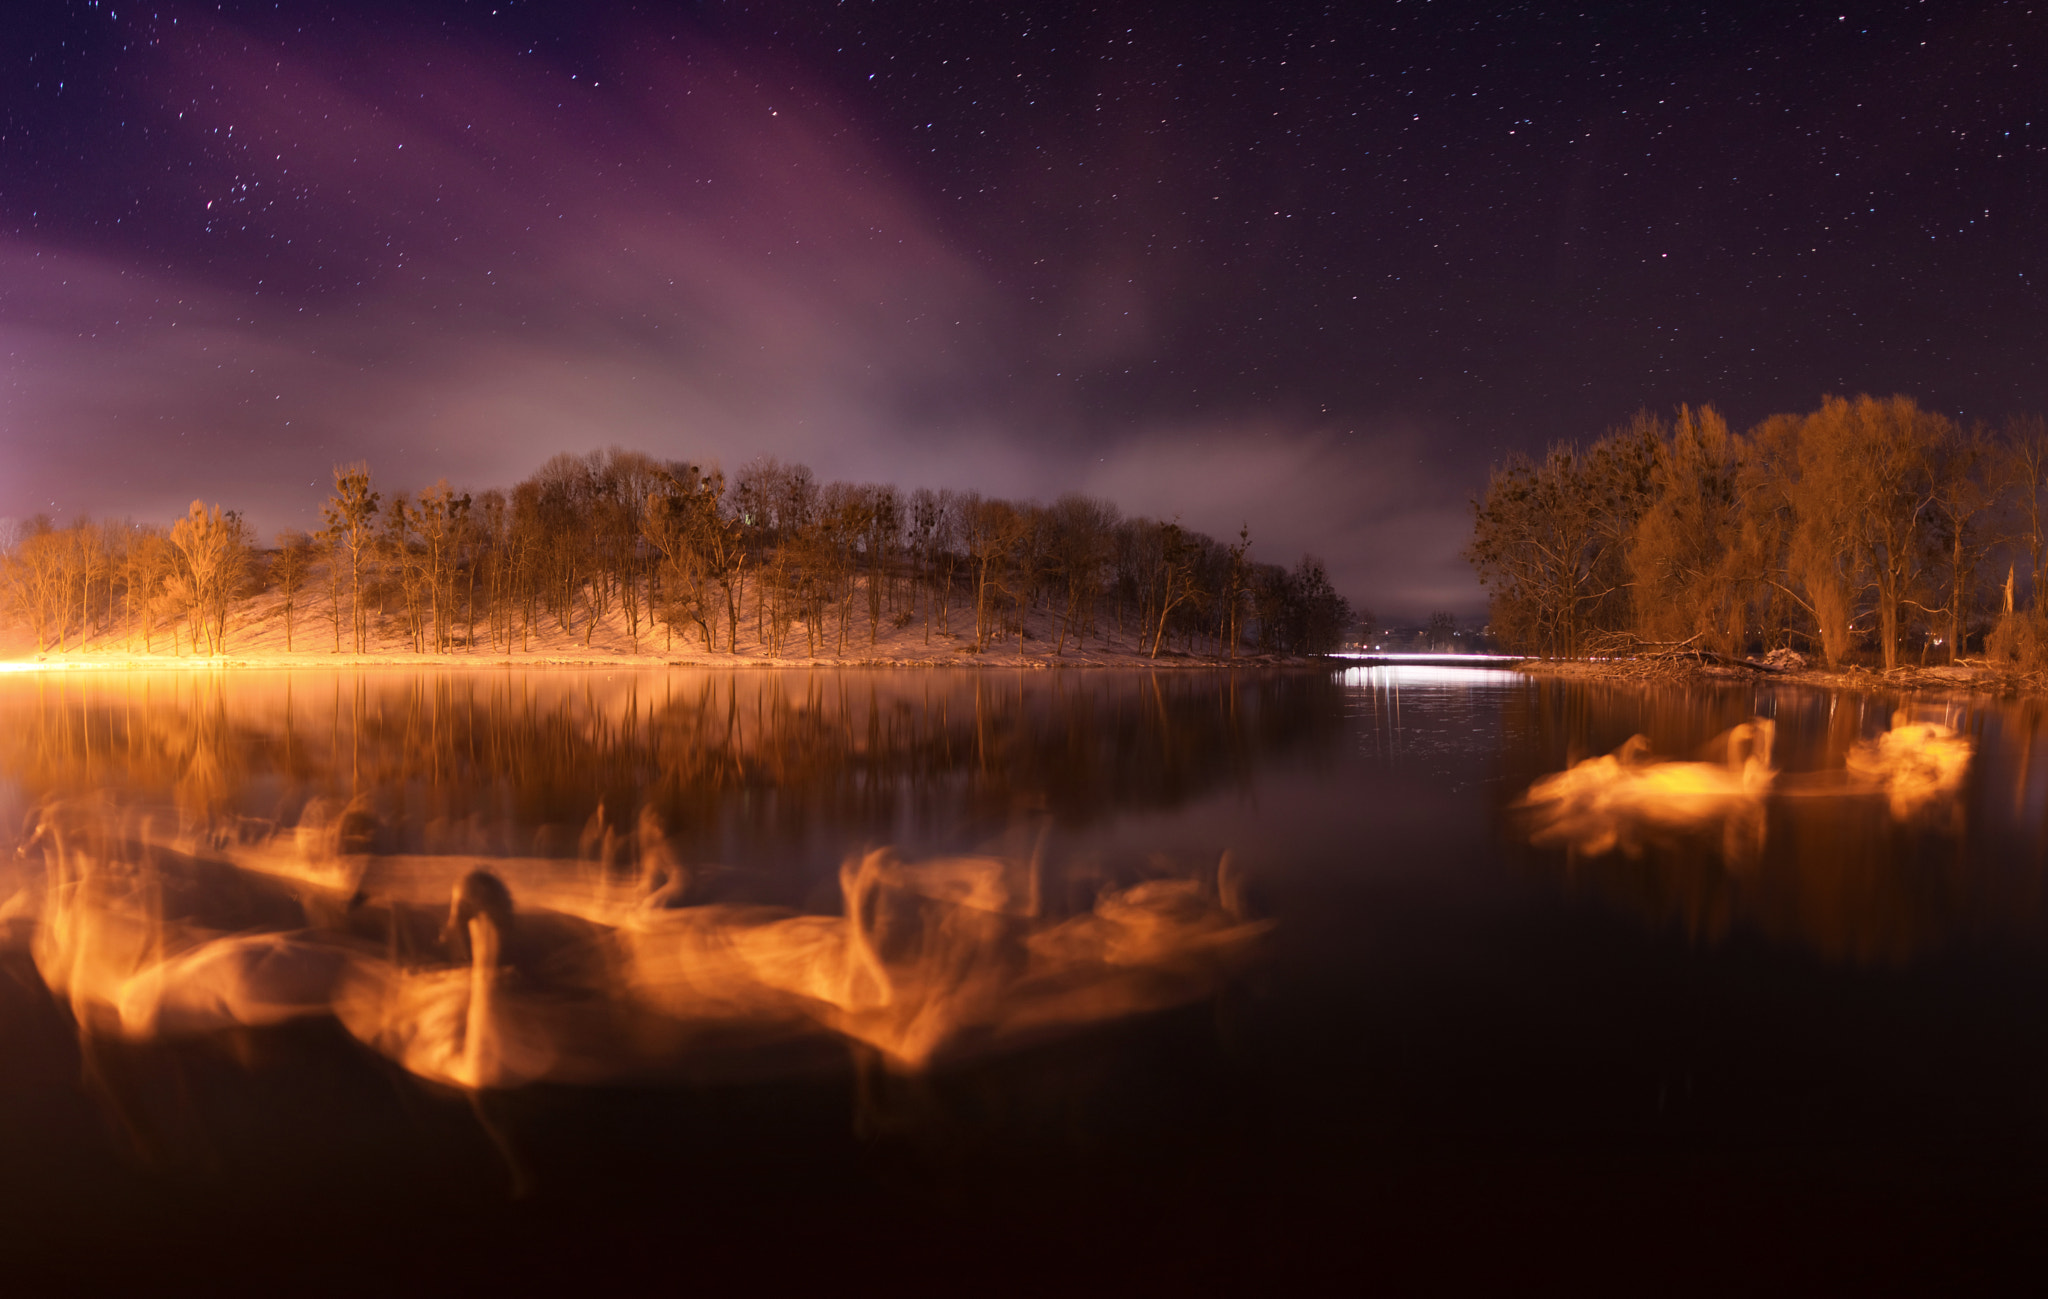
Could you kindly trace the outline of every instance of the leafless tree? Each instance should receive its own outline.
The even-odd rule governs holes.
[[[311,568],[314,551],[314,541],[303,530],[285,530],[277,535],[277,556],[272,568],[272,575],[277,584],[281,600],[279,607],[284,619],[287,651],[292,651],[299,597]]]
[[[370,470],[365,462],[336,466],[333,471],[334,491],[322,508],[327,527],[324,534],[348,566],[354,651],[361,654],[367,650],[368,623],[362,600],[364,567],[373,558],[376,541],[375,521],[381,497],[370,489]]]

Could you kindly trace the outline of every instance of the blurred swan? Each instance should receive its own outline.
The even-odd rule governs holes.
[[[868,853],[857,866],[850,860],[842,865],[839,876],[845,915],[794,915],[761,923],[737,925],[729,934],[730,948],[742,968],[757,984],[816,1003],[825,1018],[888,1007],[896,996],[890,974],[881,960],[873,932],[882,880],[878,853]]]
[[[503,960],[505,942],[514,920],[512,894],[488,869],[472,869],[454,889],[444,938],[454,954],[467,956],[467,964],[410,970],[387,961],[361,962],[349,971],[335,1004],[339,1018],[353,1035],[419,1077],[469,1091],[509,1087],[576,1070],[560,1048],[567,1022],[564,1006],[546,990],[517,987]]]
[[[142,969],[121,983],[114,1002],[123,1033],[138,1038],[203,1034],[239,1027],[265,1027],[332,1013],[335,990],[357,955],[328,937],[303,932],[233,935],[210,939]]]
[[[1777,775],[1770,763],[1775,724],[1761,717],[1733,728],[1722,740],[1726,757],[1721,761],[1660,761],[1650,757],[1646,737],[1633,736],[1612,754],[1585,760],[1564,771],[1536,781],[1517,804],[1533,817],[1532,841],[1541,844],[1563,844],[1596,856],[1620,847],[1632,854],[1639,850],[1639,836],[1646,830],[1687,830],[1722,823],[1731,858],[1760,847],[1763,830],[1762,805]]]
[[[332,1013],[353,1036],[421,1078],[475,1094],[537,1081],[584,1082],[670,1072],[772,1042],[849,1040],[901,1071],[923,1069],[939,1058],[1202,996],[1265,926],[1245,919],[1239,878],[1226,856],[1214,882],[1167,878],[1101,892],[1085,913],[1056,921],[1041,915],[1040,861],[971,856],[905,861],[886,848],[850,858],[840,868],[841,915],[800,915],[781,908],[687,904],[688,872],[667,850],[657,822],[644,818],[632,838],[640,870],[546,859],[473,859],[351,852],[361,869],[334,880],[307,866],[330,858],[326,847],[251,821],[196,835],[156,835],[148,818],[86,803],[48,806],[20,852],[0,919],[26,936],[42,979],[73,1011],[83,1036],[161,1037],[260,1027]],[[308,927],[330,908],[332,927]],[[276,858],[249,856],[274,841]]]
[[[48,807],[22,851],[39,850],[44,857],[45,881],[32,952],[46,987],[69,1004],[82,1033],[111,1030],[132,1038],[200,1034],[238,1027],[259,1027],[329,1012],[335,983],[353,956],[343,946],[305,930],[228,934],[167,914],[172,899],[184,910],[243,911],[249,899],[235,895],[233,871],[165,848],[146,822],[126,828],[120,818],[75,807]]]
[[[1039,920],[1036,862],[1021,865],[992,858],[948,858],[911,864],[879,849],[841,868],[844,917],[800,917],[748,931],[735,940],[756,979],[801,996],[828,1028],[872,1048],[897,1069],[919,1070],[945,1054],[999,1045],[1030,1035],[1158,1009],[1202,996],[1269,925],[1244,918],[1241,885],[1226,854],[1215,890],[1200,881],[1168,878],[1103,892],[1090,912],[1055,924]]]
[[[1913,722],[1904,708],[1893,713],[1892,730],[1852,749],[1846,761],[1851,776],[1877,785],[1887,797],[1894,818],[1906,820],[1957,794],[1968,771],[1973,753],[1973,743],[1947,726],[1930,722]]]
[[[1202,880],[1175,878],[1146,881],[1124,889],[1104,890],[1091,911],[1032,933],[1027,943],[1031,962],[1005,1013],[1004,1031],[1010,1035],[1100,1021],[1179,1005],[1210,993],[1273,927],[1273,922],[1252,919],[1247,914],[1242,877],[1227,852],[1220,859],[1213,890]]]

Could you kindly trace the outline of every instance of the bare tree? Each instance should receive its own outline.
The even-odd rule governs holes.
[[[2048,494],[2048,423],[2039,415],[2012,418],[2003,433],[2006,449],[2003,478],[2006,489],[2011,494],[2029,562],[2029,576],[2033,607],[2040,608],[2044,566],[2048,568],[2048,513],[2044,513],[2044,494]]]
[[[1926,449],[1929,479],[1929,544],[1935,554],[1944,604],[1928,612],[1946,617],[1948,661],[1955,664],[1961,655],[1976,600],[1978,582],[1984,558],[1998,541],[1993,515],[2001,492],[1994,466],[1999,455],[1982,427],[1966,431],[1945,420],[1930,438]]]
[[[339,553],[346,556],[349,573],[354,652],[366,652],[368,627],[362,599],[364,564],[372,558],[376,541],[375,524],[380,496],[370,489],[370,470],[365,462],[336,466],[333,471],[334,491],[322,509],[327,524],[326,535]]]
[[[277,556],[272,568],[272,574],[277,583],[281,600],[279,608],[284,618],[288,653],[292,650],[299,596],[310,571],[313,554],[313,540],[303,530],[284,530],[277,535]]]
[[[1119,513],[1111,502],[1071,492],[1057,500],[1051,510],[1053,536],[1051,562],[1064,587],[1064,606],[1057,621],[1055,655],[1062,654],[1067,640],[1071,635],[1079,646],[1077,627],[1084,627],[1111,556],[1111,543]]]
[[[962,541],[972,568],[975,584],[975,650],[985,650],[993,637],[995,622],[992,600],[1003,591],[1003,582],[1025,520],[1010,502],[970,492],[959,499],[959,517]]]
[[[225,653],[227,617],[233,601],[241,594],[249,550],[247,531],[239,515],[193,501],[186,517],[173,525],[169,539],[183,561],[183,583],[178,589],[188,603],[190,622],[204,640],[206,654]],[[199,652],[199,641],[195,638],[194,651]]]
[[[1176,522],[1156,524],[1159,540],[1159,564],[1157,580],[1159,587],[1158,619],[1149,657],[1158,658],[1166,632],[1168,621],[1176,607],[1196,597],[1199,591],[1194,582],[1193,547],[1187,532]]]

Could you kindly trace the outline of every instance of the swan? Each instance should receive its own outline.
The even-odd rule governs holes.
[[[942,1053],[998,1042],[1022,1032],[1053,1029],[1172,1005],[1204,994],[1227,961],[1271,926],[1242,917],[1240,887],[1226,855],[1215,894],[1197,880],[1157,880],[1102,894],[1089,914],[1052,925],[1039,919],[1035,860],[1025,889],[1010,888],[1014,865],[993,858],[950,858],[907,864],[887,850],[875,850],[840,868],[845,915],[795,917],[738,931],[730,940],[753,979],[796,997],[827,1028],[876,1050],[896,1069],[918,1071]]]
[[[1033,932],[1027,940],[1029,967],[1009,998],[1000,1030],[1008,1035],[1038,1032],[1167,1008],[1203,996],[1273,928],[1272,920],[1253,920],[1247,913],[1241,877],[1229,852],[1219,862],[1214,889],[1196,879],[1156,879],[1119,889],[1104,889],[1090,911]]]
[[[1952,799],[1959,791],[1973,756],[1973,743],[1944,724],[1912,721],[1905,709],[1893,713],[1892,728],[1872,741],[1856,745],[1846,758],[1850,776],[1881,788],[1896,819],[1906,820],[1943,800]]]
[[[113,1001],[123,1034],[132,1038],[199,1035],[235,1028],[265,1027],[332,1013],[334,992],[357,955],[327,935],[301,931],[220,936],[198,942],[195,946],[148,966],[122,982]]]
[[[83,1034],[110,1028],[133,1040],[272,1025],[329,1012],[336,982],[353,956],[343,942],[308,930],[225,933],[166,916],[167,899],[231,910],[248,899],[236,896],[217,864],[173,853],[154,839],[146,821],[128,839],[84,830],[53,808],[22,849],[42,848],[46,871],[43,905],[32,949],[39,972],[52,992],[68,1002]]]
[[[1011,898],[990,884],[991,867],[984,859],[948,859],[927,872],[901,862],[889,850],[875,850],[844,862],[839,873],[843,915],[794,915],[766,908],[696,907],[655,913],[654,927],[641,930],[639,974],[671,1008],[700,994],[727,1011],[751,1011],[765,1024],[793,1013],[844,1038],[872,1047],[898,1068],[919,1069],[963,1026],[990,1020],[1016,963]]]
[[[471,870],[454,888],[444,942],[467,963],[423,970],[405,969],[387,961],[357,963],[348,973],[334,1005],[348,1032],[419,1077],[470,1092],[509,1087],[577,1071],[562,1049],[564,1022],[544,993],[512,989],[504,960],[505,941],[515,919],[511,892],[495,874],[481,867]]]
[[[1721,761],[1659,761],[1650,756],[1647,738],[1634,735],[1613,753],[1585,760],[1564,771],[1535,781],[1517,805],[1534,817],[1533,840],[1540,844],[1565,844],[1595,856],[1620,847],[1634,854],[1640,829],[1685,830],[1723,822],[1731,857],[1762,835],[1762,804],[1777,776],[1770,762],[1775,723],[1759,718],[1730,729]]]

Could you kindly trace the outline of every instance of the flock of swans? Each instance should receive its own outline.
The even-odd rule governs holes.
[[[1240,880],[1227,855],[1212,876],[1161,878],[1101,892],[1090,905],[1057,917],[1044,902],[1039,862],[973,856],[910,862],[885,849],[850,858],[839,871],[840,915],[803,914],[779,907],[688,903],[690,877],[650,817],[622,837],[594,822],[599,861],[371,853],[362,815],[313,804],[299,825],[277,832],[164,830],[152,818],[93,801],[39,808],[9,872],[0,872],[0,940],[26,944],[44,983],[70,1010],[82,1035],[144,1039],[213,1034],[329,1016],[357,1040],[420,1078],[473,1093],[540,1082],[587,1083],[689,1070],[691,1062],[780,1042],[844,1040],[900,1070],[1204,997],[1250,954],[1269,923],[1247,918]]]
[[[1763,847],[1766,801],[1771,797],[1875,797],[1883,800],[1896,821],[1915,820],[1941,808],[1953,811],[1973,754],[1972,742],[1945,724],[1913,719],[1904,709],[1893,714],[1891,730],[1851,748],[1842,771],[1800,778],[1787,776],[1771,765],[1775,723],[1760,717],[1735,727],[1711,744],[1705,761],[1660,760],[1651,755],[1647,738],[1634,735],[1613,753],[1584,760],[1534,783],[1519,802],[1534,842],[1596,856],[1619,849],[1636,856],[1647,838],[1663,833],[1720,828],[1729,861],[1751,859]]]

